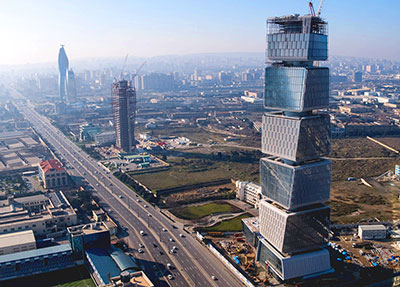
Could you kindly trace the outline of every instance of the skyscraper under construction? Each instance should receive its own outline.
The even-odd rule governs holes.
[[[136,92],[134,88],[131,83],[125,80],[122,80],[112,84],[112,108],[113,112],[114,122],[116,133],[116,147],[120,149],[124,152],[130,152],[135,150],[135,140],[134,133],[135,129],[136,109]]]
[[[330,147],[330,124],[329,115],[322,110],[329,108],[329,69],[316,65],[316,61],[324,61],[328,59],[327,42],[327,23],[318,16],[312,15],[301,16],[297,14],[288,16],[268,18],[267,23],[267,57],[270,62],[265,71],[265,93],[264,104],[267,109],[276,111],[263,114],[262,135],[262,152],[268,155],[260,160],[260,173],[262,192],[266,199],[260,202],[260,232],[262,236],[258,246],[257,259],[273,274],[282,281],[314,274],[320,274],[331,270],[329,253],[324,247],[328,239],[330,208],[323,203],[329,199],[330,191],[331,162],[323,157],[328,155]]]

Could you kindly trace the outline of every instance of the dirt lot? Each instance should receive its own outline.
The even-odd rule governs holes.
[[[377,138],[375,139],[397,150],[400,150],[400,137],[396,137],[390,138],[392,137],[389,137],[385,138]]]
[[[398,197],[400,194],[400,189],[397,187],[393,187],[386,183],[370,182],[374,185],[372,188],[357,182],[333,182],[331,189],[331,199],[329,204],[332,208],[331,213],[331,219],[333,223],[352,223],[373,218],[377,218],[383,221],[396,219],[399,217],[395,211],[398,209]]]
[[[329,157],[346,158],[356,158],[363,157],[361,158],[376,157],[395,157],[396,154],[375,143],[371,141],[366,138],[344,138],[342,139],[332,139],[331,144],[331,152]],[[398,138],[399,147],[400,149],[400,138]],[[386,138],[381,139],[377,139],[380,141]]]
[[[162,196],[164,202],[167,208],[176,207],[181,206],[183,203],[200,201],[199,198],[203,201],[217,197],[226,194],[231,191],[236,189],[235,188],[234,184],[228,184],[222,185],[205,187],[198,189],[190,190],[182,192],[176,193],[171,194],[166,196]]]

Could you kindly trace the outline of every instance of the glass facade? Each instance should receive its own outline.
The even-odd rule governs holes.
[[[320,204],[298,212],[288,212],[268,203],[263,202],[263,208],[260,212],[260,222],[262,223],[260,231],[263,237],[279,251],[282,253],[290,254],[309,250],[319,248],[325,243],[328,236],[330,209],[327,205]]]
[[[66,100],[67,90],[67,71],[69,66],[69,62],[64,48],[63,45],[62,45],[59,51],[58,59],[59,75],[59,96],[61,101],[65,101]]]
[[[321,157],[328,155],[330,147],[330,116],[317,110],[329,108],[329,69],[315,65],[313,61],[328,60],[328,50],[327,23],[319,17],[309,15],[301,16],[295,14],[287,16],[268,18],[267,23],[268,32],[267,39],[267,56],[270,61],[275,61],[265,69],[265,85],[264,104],[265,108],[279,111],[267,113],[263,116],[262,133],[262,152],[273,156],[260,159],[260,174],[261,190],[265,199],[260,201],[259,206],[260,233],[263,237],[259,242],[258,259],[279,277],[284,280],[327,271],[330,269],[329,251],[321,247],[325,244],[329,234],[329,226],[330,208],[322,203],[329,200],[331,176],[331,162]]]
[[[267,265],[271,265],[275,270],[279,272],[281,278],[282,276],[282,262],[281,258],[276,255],[272,250],[272,247],[266,244],[265,240],[260,240],[259,242],[257,255],[257,259],[258,261],[266,264]]]
[[[267,109],[277,109],[285,111],[294,111],[299,112],[330,107],[329,106],[329,72],[328,68],[315,68],[293,67],[267,67],[265,74],[265,93],[264,104]]]
[[[262,153],[285,158],[297,162],[309,160],[318,157],[328,155],[330,147],[330,120],[329,115],[324,114],[307,117],[286,117],[281,114],[270,114],[263,115],[262,130]]]
[[[293,166],[271,158],[261,158],[260,166],[262,194],[273,201],[290,210],[294,210],[301,207],[316,203],[328,201],[329,199],[331,176],[331,163],[328,159],[297,166]]]
[[[287,34],[285,33],[280,33],[276,34],[269,34],[267,37],[267,56],[272,60],[300,61],[317,60],[327,60],[328,54],[327,35],[316,34],[296,33]]]
[[[288,253],[293,253],[313,249],[317,247],[320,247],[325,244],[328,237],[330,209],[327,205],[326,207],[308,212],[295,213],[287,218],[283,247],[281,252]]]

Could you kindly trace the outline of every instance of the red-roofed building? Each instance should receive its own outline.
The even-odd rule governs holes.
[[[44,188],[49,189],[61,187],[64,187],[68,185],[68,175],[65,169],[58,160],[54,159],[53,160],[49,160],[40,162],[39,169],[39,175],[42,180],[44,184]]]

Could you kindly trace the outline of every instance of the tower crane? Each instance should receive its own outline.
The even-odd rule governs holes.
[[[320,17],[322,7],[324,0],[321,0],[316,14],[317,17]]]
[[[313,6],[312,1],[309,1],[309,7],[310,13],[312,16],[316,16],[315,11]]]
[[[122,80],[123,74],[126,64],[128,58],[128,54],[127,54],[124,61],[121,72],[120,77],[121,81]]]
[[[309,1],[309,6],[310,14],[313,16],[320,17],[321,12],[322,8],[322,7],[324,0],[321,0],[317,11],[316,13],[312,2],[313,1]]]

